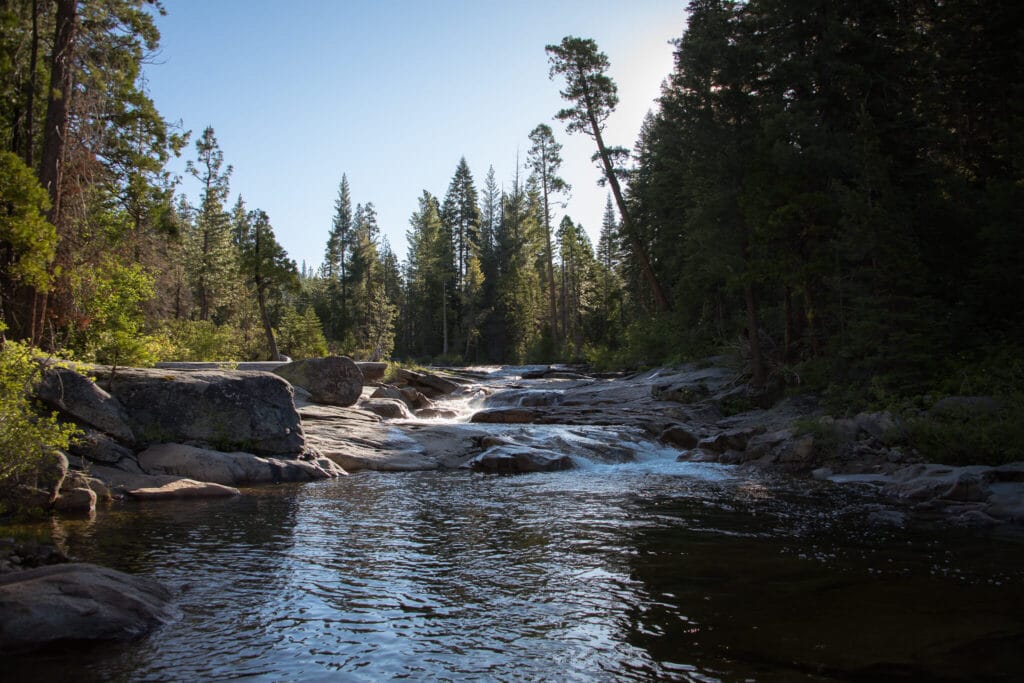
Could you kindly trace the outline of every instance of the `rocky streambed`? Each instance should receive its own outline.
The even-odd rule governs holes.
[[[324,480],[359,471],[406,472],[456,470],[511,474],[605,467],[612,478],[617,466],[644,461],[710,463],[736,470],[800,478],[871,491],[887,504],[865,512],[866,522],[899,527],[916,514],[938,516],[945,523],[980,527],[1024,521],[1024,466],[954,468],[926,463],[927,457],[892,446],[888,435],[900,426],[890,414],[864,414],[837,420],[823,415],[812,396],[795,397],[758,409],[732,371],[718,364],[689,365],[615,377],[595,377],[567,367],[491,368],[421,372],[401,370],[393,382],[383,384],[381,364],[358,366],[345,358],[227,368],[180,364],[154,369],[50,367],[37,393],[42,402],[82,429],[84,437],[69,453],[59,455],[37,483],[16,491],[15,505],[50,507],[60,515],[102,515],[107,506],[142,505],[160,499],[212,499],[245,495],[256,485]],[[0,583],[0,649],[25,649],[70,638],[99,639],[134,637],[173,618],[171,595],[126,575],[100,571],[88,564],[69,564],[62,570],[10,572]],[[78,608],[57,624],[50,615],[61,611],[38,602],[45,595],[75,593]],[[124,581],[124,595],[142,591],[116,614],[109,610],[112,582]],[[828,449],[797,427],[813,421],[831,428]],[[84,612],[110,621],[110,628],[82,629],[77,621]],[[0,557],[7,570],[29,567]]]

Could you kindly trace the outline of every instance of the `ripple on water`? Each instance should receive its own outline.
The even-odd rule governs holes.
[[[1017,544],[863,525],[865,497],[826,486],[792,490],[772,480],[717,466],[681,463],[653,450],[647,459],[627,465],[604,464],[566,472],[508,477],[449,472],[394,474],[365,473],[309,485],[259,489],[234,501],[119,509],[88,524],[70,523],[62,528],[69,547],[81,557],[151,575],[175,588],[182,617],[140,642],[83,655],[17,660],[36,673],[82,672],[98,679],[155,680],[217,680],[238,677],[272,680],[377,680],[399,678],[446,680],[830,680],[868,671],[940,673],[970,681],[965,662],[984,661],[996,672],[1022,666],[1022,552]],[[945,576],[935,567],[959,570]]]

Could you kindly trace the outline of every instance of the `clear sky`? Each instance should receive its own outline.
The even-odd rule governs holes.
[[[162,48],[145,70],[149,91],[164,117],[199,135],[205,126],[213,125],[227,164],[233,165],[232,202],[240,192],[249,207],[267,211],[278,238],[292,257],[313,267],[320,265],[342,174],[347,173],[354,203],[374,202],[383,233],[401,258],[405,256],[408,221],[424,188],[443,198],[460,157],[466,157],[479,190],[491,164],[501,185],[510,186],[517,152],[525,162],[529,132],[539,123],[548,123],[564,147],[562,177],[574,187],[565,212],[597,238],[608,190],[596,186],[599,172],[590,160],[595,149],[589,136],[569,136],[553,115],[565,105],[559,94],[561,80],[549,80],[546,46],[569,34],[593,39],[608,56],[621,101],[606,130],[607,143],[632,148],[641,124],[672,67],[672,40],[684,32],[684,3],[661,0],[510,0],[503,2],[463,0],[165,0],[167,16],[157,18]],[[195,155],[192,144],[170,168],[183,175],[184,159]],[[181,188],[195,202],[196,185],[186,179]]]

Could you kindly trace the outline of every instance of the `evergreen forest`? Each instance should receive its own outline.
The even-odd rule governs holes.
[[[342,354],[361,359],[454,364],[584,362],[608,369],[682,362],[729,352],[758,390],[811,387],[848,404],[892,404],[928,393],[993,394],[1019,398],[1024,381],[1024,5],[1008,0],[693,0],[675,50],[675,65],[631,150],[604,138],[605,123],[619,101],[608,58],[593,40],[571,36],[546,47],[550,68],[536,82],[561,92],[565,107],[523,134],[523,155],[509,179],[460,159],[449,180],[429,178],[407,227],[408,254],[396,254],[381,233],[373,198],[353,197],[349,182],[360,169],[341,169],[321,264],[296,264],[280,245],[259,197],[231,197],[232,167],[219,147],[214,125],[201,131],[180,131],[147,95],[143,67],[160,42],[154,16],[164,9],[148,0],[1,0],[0,19],[0,336],[6,349],[31,345],[47,353],[111,365],[145,365],[164,360],[262,360]],[[566,213],[560,138],[588,137],[608,192],[602,226],[583,226]],[[195,204],[182,195],[167,162],[182,155],[202,190]]]

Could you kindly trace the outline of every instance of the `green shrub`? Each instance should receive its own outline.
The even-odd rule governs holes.
[[[967,465],[997,465],[1024,460],[1024,392],[1001,398],[1002,407],[990,413],[950,415],[918,415],[907,419],[906,444],[915,449],[928,461],[960,466]]]
[[[47,452],[66,449],[79,431],[72,425],[58,423],[54,414],[47,414],[31,399],[30,392],[40,378],[40,366],[33,356],[31,347],[10,341],[0,344],[0,485],[10,483],[33,471],[40,463]],[[0,323],[0,336],[4,329]]]
[[[321,322],[312,307],[308,307],[304,313],[299,313],[291,308],[286,309],[282,315],[278,330],[278,344],[280,352],[295,359],[322,357],[328,355],[328,348]]]

